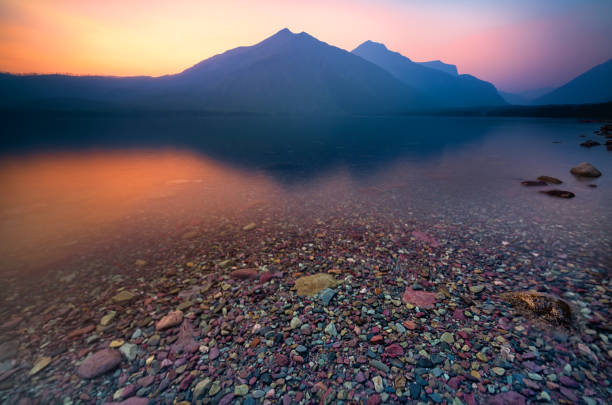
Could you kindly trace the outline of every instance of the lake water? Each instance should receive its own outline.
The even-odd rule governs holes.
[[[612,156],[605,146],[581,148],[584,139],[604,140],[592,132],[601,125],[570,120],[425,117],[287,117],[164,115],[58,115],[5,117],[0,168],[0,403],[16,403],[27,396],[48,403],[103,403],[129,394],[156,399],[160,403],[192,403],[214,381],[203,403],[230,402],[234,395],[268,396],[278,403],[311,403],[324,393],[369,403],[415,400],[475,404],[492,403],[492,395],[533,400],[540,394],[538,370],[553,382],[574,371],[561,389],[546,385],[552,400],[578,403],[577,396],[603,402],[609,391],[609,276],[612,254]],[[572,305],[576,328],[572,331],[541,328],[509,306],[502,293],[535,290],[561,296]],[[326,302],[298,295],[293,287],[298,276],[326,271],[342,282]],[[550,175],[564,181],[558,188],[576,193],[574,199],[562,199],[539,193],[554,187],[524,187],[520,182]],[[577,179],[568,170],[586,160],[604,173],[597,179]],[[185,312],[182,324],[164,330],[157,322],[176,308]],[[109,345],[123,349],[123,354],[107,350]],[[316,388],[324,382],[335,391]]]
[[[4,136],[0,168],[0,258],[1,274],[11,274],[18,270],[55,271],[63,261],[95,249],[107,252],[122,238],[138,257],[140,241],[185,234],[190,228],[201,232],[225,225],[247,224],[263,217],[267,221],[308,221],[345,215],[362,217],[365,225],[372,218],[401,226],[408,222],[453,246],[464,244],[466,239],[504,239],[546,255],[564,254],[600,267],[610,260],[612,221],[612,158],[603,145],[589,149],[579,146],[581,133],[596,140],[597,123],[581,124],[574,120],[416,117],[291,118],[287,117],[117,116],[60,115],[33,119],[15,119]],[[537,193],[544,188],[521,186],[521,180],[533,180],[543,174],[564,180],[559,188],[576,193],[576,199],[564,200]],[[605,174],[597,180],[576,179],[568,170],[584,160],[592,163]]]

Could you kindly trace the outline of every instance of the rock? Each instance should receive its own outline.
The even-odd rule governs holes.
[[[375,391],[378,393],[380,393],[384,390],[382,378],[380,376],[376,376],[372,378],[372,383],[373,381]]]
[[[231,278],[243,280],[251,279],[256,279],[258,276],[258,271],[254,269],[240,269],[231,272],[230,275]]]
[[[385,354],[388,356],[393,358],[401,356],[405,353],[403,349],[399,344],[395,343],[390,345],[385,348]]]
[[[423,309],[428,309],[433,308],[436,302],[435,293],[422,291],[418,290],[414,290],[407,286],[402,296],[402,301],[416,306]]]
[[[215,346],[216,347],[211,348],[209,354],[209,360],[214,360],[218,358],[220,353],[219,349]]]
[[[320,273],[312,275],[300,277],[295,281],[295,285],[297,289],[297,294],[301,296],[312,296],[327,288],[331,288],[337,286],[338,282],[332,275],[325,273]]]
[[[326,326],[324,330],[326,334],[330,335],[334,337],[337,337],[338,335],[334,322],[332,321]]]
[[[249,386],[245,384],[241,384],[243,385],[239,385],[235,386],[234,391],[234,395],[237,396],[244,396],[248,394],[249,390]]]
[[[410,384],[409,389],[411,398],[415,400],[419,398],[420,397],[421,389],[421,385],[415,382]]]
[[[416,239],[420,241],[424,242],[430,245],[435,248],[439,246],[436,240],[432,237],[423,232],[416,230],[412,232],[412,236]]]
[[[136,358],[138,350],[138,349],[137,345],[128,343],[124,343],[119,349],[120,353],[124,355],[124,356],[127,360],[132,361]]]
[[[182,322],[183,318],[183,312],[179,310],[172,311],[156,323],[155,327],[158,331],[167,329],[178,325]]]
[[[249,231],[255,229],[257,225],[253,222],[251,222],[243,227],[243,231]]]
[[[575,196],[575,194],[571,192],[562,190],[554,189],[553,190],[541,191],[539,192],[541,193],[556,197],[568,199],[576,197]]]
[[[550,184],[562,184],[562,181],[556,178],[548,176],[540,176],[536,179]]]
[[[450,345],[452,345],[454,342],[454,335],[448,332],[445,332],[441,335],[440,340],[440,341],[445,342]]]
[[[510,391],[502,393],[490,397],[487,403],[491,405],[525,405],[525,397],[518,393],[514,391]]]
[[[132,397],[120,402],[106,402],[102,405],[148,405],[149,401],[149,399],[148,398],[136,397]]]
[[[0,361],[2,361],[16,357],[19,346],[18,342],[16,341],[8,341],[1,344],[0,345]]]
[[[370,366],[371,366],[385,373],[389,373],[390,369],[387,365],[378,360],[373,359],[369,361]]]
[[[214,381],[210,387],[208,394],[210,397],[214,396],[220,391],[221,387],[218,381]]]
[[[599,142],[591,140],[587,140],[587,141],[580,143],[580,146],[590,148],[592,147],[601,145]]]
[[[336,293],[336,291],[330,288],[326,288],[320,293],[319,298],[323,304],[323,305],[328,306],[330,302]]]
[[[114,319],[117,313],[116,311],[109,311],[107,314],[102,317],[100,323],[102,326],[106,326],[111,323]]]
[[[572,313],[570,307],[566,302],[562,300],[547,294],[529,291],[530,292],[515,292],[502,294],[501,298],[527,315],[535,316],[554,324],[561,324],[567,326],[571,324]]]
[[[474,285],[469,287],[470,292],[474,294],[478,294],[482,292],[484,290],[485,286],[486,285],[481,284],[479,285]]]
[[[297,317],[293,317],[290,322],[290,328],[293,329],[299,328],[302,324],[302,321]]]
[[[532,187],[535,186],[547,186],[547,183],[543,181],[523,181],[520,183],[524,186]]]
[[[90,325],[76,330],[74,330],[67,335],[68,338],[72,338],[81,336],[87,334],[95,329],[95,325]]]
[[[126,290],[124,290],[113,296],[112,300],[117,303],[125,303],[130,301],[136,298],[136,294]]]
[[[77,373],[81,378],[88,379],[96,377],[114,369],[121,363],[121,355],[118,350],[110,349],[103,349],[87,357],[77,369]]]
[[[503,376],[505,373],[505,369],[500,367],[494,367],[491,369],[496,375],[501,376]]]
[[[52,359],[52,358],[47,356],[43,356],[34,364],[33,368],[29,371],[29,376],[33,376],[45,368],[51,363]]]
[[[205,378],[205,379],[197,383],[193,391],[193,398],[197,400],[201,398],[208,387],[210,383],[210,379],[209,378]]]
[[[185,233],[181,236],[184,240],[191,239],[199,235],[198,231],[190,231]]]
[[[110,348],[118,348],[125,344],[125,343],[124,339],[118,339],[111,341],[109,345]]]
[[[576,176],[587,177],[601,177],[601,172],[589,163],[584,162],[574,167],[569,171]]]

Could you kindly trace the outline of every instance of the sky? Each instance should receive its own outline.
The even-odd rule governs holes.
[[[608,20],[612,13],[612,0],[315,0],[305,1],[283,0],[173,0],[0,0],[0,71],[15,73],[56,73],[128,76],[141,75],[157,76],[179,72],[201,60],[235,47],[254,44],[286,27],[295,32],[305,31],[323,41],[350,51],[366,39],[381,42],[415,61],[438,60],[457,65],[460,73],[468,73],[491,82],[504,91],[518,92],[545,87],[557,87],[594,66],[612,58],[612,38]]]

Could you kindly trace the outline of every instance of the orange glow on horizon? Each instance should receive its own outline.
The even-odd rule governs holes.
[[[255,44],[286,26],[294,32],[306,31],[321,40],[350,51],[362,42],[369,39],[380,42],[416,61],[440,59],[457,65],[460,72],[473,74],[502,88],[552,81],[557,85],[590,67],[611,57],[612,47],[605,30],[581,28],[593,25],[582,9],[561,9],[552,13],[528,13],[516,6],[473,0],[461,6],[456,2],[416,2],[349,0],[312,1],[270,0],[254,3],[246,0],[208,1],[187,0],[178,2],[155,0],[146,1],[90,0],[1,0],[0,5],[0,71],[15,73],[55,73],[128,76],[141,75],[157,76],[179,72],[202,60],[235,47]],[[556,73],[555,65],[561,59],[570,61],[561,73]],[[583,43],[590,40],[588,49],[570,42]],[[552,42],[546,37],[548,32],[553,34]],[[542,55],[539,51],[545,48],[550,51]]]

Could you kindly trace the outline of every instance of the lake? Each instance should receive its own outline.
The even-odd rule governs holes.
[[[612,153],[603,146],[587,148],[578,145],[586,139],[605,140],[594,133],[601,123],[581,123],[575,120],[467,117],[280,117],[258,116],[49,114],[11,117],[3,130],[0,160],[0,294],[2,319],[31,329],[22,336],[28,362],[60,346],[69,350],[54,368],[69,370],[82,347],[107,344],[113,338],[130,338],[137,326],[144,336],[131,339],[139,345],[154,334],[153,322],[179,302],[188,302],[181,309],[193,319],[215,309],[215,302],[238,303],[243,318],[256,307],[301,311],[313,303],[299,302],[288,292],[299,275],[330,271],[352,286],[336,297],[338,307],[345,304],[341,297],[372,305],[373,299],[399,299],[407,284],[435,292],[441,282],[449,292],[449,308],[414,322],[426,321],[428,334],[448,322],[469,286],[486,285],[484,303],[470,327],[483,332],[499,326],[497,317],[522,325],[495,297],[500,292],[532,289],[562,295],[579,307],[606,317],[610,286],[598,290],[612,265]],[[260,295],[251,304],[225,275],[245,267],[279,278],[268,293],[283,301],[267,305]],[[96,338],[88,341],[58,338],[89,324],[98,324],[105,313],[127,311],[111,298],[124,289],[148,298],[128,311],[115,330],[97,326]],[[576,178],[569,169],[582,162],[590,162],[604,174],[596,179]],[[557,186],[526,187],[520,183],[546,174],[564,181]],[[69,379],[61,383],[39,382],[51,398],[62,399]],[[86,389],[104,399],[122,384],[113,380],[110,386]],[[561,199],[538,192],[555,188],[574,192],[575,198]],[[204,279],[215,295],[193,297]],[[233,347],[219,334],[214,345]],[[268,326],[284,322],[280,311]],[[248,336],[248,327],[229,335]],[[180,395],[172,388],[157,395]],[[386,319],[390,310],[374,306]],[[69,388],[80,394],[85,388],[81,385]],[[18,389],[3,392],[5,401]],[[28,379],[15,373],[16,382]],[[509,327],[507,333],[524,334]],[[387,321],[376,321],[383,330]]]
[[[462,242],[448,232],[457,228],[474,231],[482,240],[495,235],[523,244],[534,243],[530,248],[552,256],[557,248],[572,256],[583,256],[587,252],[602,261],[607,258],[612,217],[610,176],[584,181],[569,174],[570,167],[587,160],[607,174],[612,168],[610,154],[603,145],[589,149],[579,147],[581,133],[591,137],[598,124],[581,124],[573,120],[418,117],[399,118],[375,117],[301,119],[288,117],[195,117],[191,116],[149,117],[100,117],[67,115],[30,122],[22,121],[6,134],[0,164],[0,181],[3,191],[0,203],[2,273],[81,252],[115,238],[134,233],[130,238],[150,237],[160,231],[165,235],[206,222],[248,223],[267,212],[313,221],[320,217],[350,215],[375,216],[398,225],[408,222],[453,244]],[[534,180],[543,174],[564,180],[562,187],[578,196],[568,201],[537,193],[544,188],[521,186],[521,180]]]

